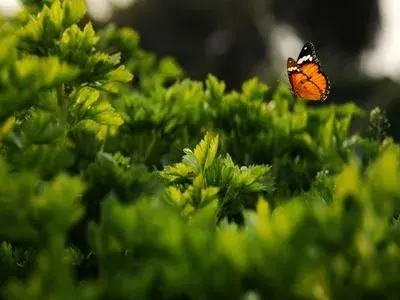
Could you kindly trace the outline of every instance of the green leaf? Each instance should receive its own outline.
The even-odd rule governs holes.
[[[181,76],[183,72],[181,68],[177,63],[174,58],[170,57],[165,57],[160,60],[157,72],[159,75],[163,77],[162,80],[163,82],[165,79],[176,78],[177,78]]]
[[[266,92],[268,91],[268,87],[259,80],[259,79],[255,77],[250,79],[249,79],[242,84],[242,93],[245,98],[246,99],[250,101],[263,101],[265,97]]]
[[[173,186],[169,186],[166,190],[164,199],[167,203],[171,205],[180,208],[185,206],[188,201],[187,197],[184,196],[186,195],[182,193],[178,188]]]
[[[323,143],[322,144],[323,148],[326,150],[327,150],[331,149],[333,141],[334,135],[333,137],[334,132],[335,118],[335,114],[336,113],[332,112],[324,127],[323,126],[322,136],[321,138]]]
[[[63,24],[64,28],[66,28],[78,22],[86,13],[86,5],[85,0],[64,0],[63,3]]]
[[[344,167],[341,173],[337,176],[335,184],[335,193],[336,199],[344,199],[349,196],[357,195],[360,192],[361,188],[360,176],[358,168],[356,163],[353,160],[350,164]]]
[[[71,114],[75,121],[73,122],[79,122],[85,120],[91,120],[97,123],[105,125],[109,125],[118,126],[122,124],[123,120],[121,116],[114,111],[113,107],[109,104],[107,100],[103,99],[99,99],[100,93],[99,91],[89,87],[85,87],[80,89],[75,102],[71,109]]]
[[[73,165],[75,158],[72,152],[62,144],[60,145],[31,145],[24,148],[23,151],[15,153],[12,157],[12,161],[15,168],[23,170],[29,169],[34,170],[39,174],[45,178],[50,178],[57,175],[60,172],[65,170]]]
[[[43,9],[37,15],[30,19],[29,23],[19,30],[18,33],[22,39],[27,41],[27,45],[30,49],[33,45],[29,45],[29,42],[35,42],[40,45],[40,49],[44,52],[49,51],[44,48],[54,46],[54,39],[58,38],[63,31],[62,24],[62,10],[60,1],[57,0],[52,2],[51,8],[45,5]]]
[[[207,169],[212,163],[217,153],[219,139],[218,134],[214,136],[211,132],[207,132],[204,138],[194,149],[193,154],[196,160],[196,165],[202,170]],[[184,164],[187,160],[189,163],[189,165],[193,165],[194,163],[193,159],[189,158],[187,153],[188,158],[183,160]]]
[[[80,134],[84,133],[84,135],[89,135],[91,144],[87,145],[79,145],[79,148],[82,148],[82,150],[88,151],[91,153],[94,151],[98,151],[98,148],[95,148],[98,142],[104,140],[109,134],[111,130],[109,125],[103,125],[96,122],[92,120],[82,120],[77,123],[72,129],[75,134]],[[96,142],[92,141],[92,136]]]
[[[234,181],[241,189],[243,193],[251,193],[265,191],[271,191],[273,187],[273,179],[270,173],[271,167],[266,165],[253,165],[255,166],[243,167],[241,168],[239,173],[234,177]]]
[[[64,133],[64,129],[58,120],[53,114],[37,110],[34,110],[22,124],[22,131],[23,143],[25,147],[31,144],[42,144],[53,143],[57,141],[57,138],[61,137]]]
[[[205,83],[206,83],[207,90],[206,92],[209,96],[211,101],[216,101],[218,102],[222,100],[226,86],[224,82],[222,81],[218,81],[218,80],[214,75],[210,74],[209,74],[207,78]]]
[[[78,178],[69,176],[65,174],[60,174],[51,182],[43,185],[33,204],[34,209],[38,220],[46,220],[43,230],[51,232],[64,232],[79,220],[83,214],[84,208],[80,202],[85,186],[83,182]]]
[[[194,175],[194,169],[192,165],[190,165],[183,163],[176,163],[178,164],[170,165],[166,166],[163,171],[160,172],[160,175],[164,178],[171,182],[184,182],[189,178]]]
[[[398,184],[400,181],[399,166],[398,153],[394,147],[390,147],[382,152],[378,158],[371,167],[369,171],[369,179],[371,183],[379,189],[390,191],[399,191],[400,193],[400,188]]]
[[[218,199],[217,194],[218,196],[219,188],[217,187],[207,187],[201,190],[201,192],[199,206],[199,208],[202,208],[208,205]]]
[[[129,27],[118,28],[118,32],[122,46],[124,45],[128,49],[131,51],[135,50],[139,45],[140,37],[138,33],[131,28]]]
[[[60,54],[63,59],[73,64],[79,65],[83,68],[87,68],[90,59],[94,59],[89,57],[94,51],[94,47],[97,42],[99,38],[96,36],[95,32],[91,23],[89,23],[85,26],[83,31],[75,24],[73,25],[63,32],[61,38],[57,43],[59,48]]]
[[[121,116],[117,113],[116,113],[111,105],[106,101],[102,101],[95,103],[97,104],[90,108],[89,107],[87,115],[88,119],[92,120],[100,124],[107,125],[118,126],[122,124],[123,124],[123,120]]]
[[[89,87],[82,87],[77,94],[76,99],[74,103],[71,107],[71,112],[72,116],[76,118],[76,122],[87,118],[86,114],[87,114],[88,110],[98,101],[100,94],[101,93],[97,90]]]
[[[128,70],[126,70],[125,66],[122,65],[117,68],[118,69],[113,70],[107,74],[106,79],[113,82],[129,82],[132,80],[133,76]]]

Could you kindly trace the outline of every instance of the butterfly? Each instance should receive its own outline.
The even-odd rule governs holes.
[[[322,71],[320,63],[317,57],[314,45],[310,42],[306,42],[300,52],[297,61],[290,57],[287,60],[287,70],[290,83],[294,94],[298,97],[309,100],[320,101],[325,101],[330,92],[330,82],[326,74]]]

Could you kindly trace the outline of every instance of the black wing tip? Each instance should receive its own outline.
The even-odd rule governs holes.
[[[306,41],[304,44],[305,47],[306,45],[309,46],[314,47],[314,44],[310,41]]]
[[[308,56],[306,55],[311,55],[314,61],[318,64],[319,64],[319,60],[316,54],[316,51],[313,43],[309,41],[306,41],[301,50],[298,56],[298,57],[297,61],[303,57]]]
[[[303,50],[304,48],[308,48],[310,52],[315,53],[315,47],[314,43],[313,43],[310,41],[306,41],[303,46]]]

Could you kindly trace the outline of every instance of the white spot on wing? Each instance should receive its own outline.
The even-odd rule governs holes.
[[[305,63],[303,62],[308,61],[312,62],[313,60],[312,56],[311,55],[307,55],[305,56],[300,58],[297,63],[300,64]]]

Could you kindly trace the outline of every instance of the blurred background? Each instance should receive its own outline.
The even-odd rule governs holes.
[[[281,82],[288,83],[286,72],[286,60],[289,55],[296,58],[304,42],[308,40],[314,43],[323,67],[331,81],[332,89],[328,101],[338,103],[353,101],[365,109],[370,109],[378,105],[385,111],[392,126],[388,131],[396,140],[400,141],[400,119],[396,117],[400,110],[400,1],[396,0],[198,0],[86,0],[90,19],[99,27],[113,21],[119,26],[128,26],[133,28],[140,34],[143,48],[160,56],[173,56],[182,66],[188,76],[193,79],[203,80],[207,73],[212,73],[226,82],[229,89],[236,89],[240,87],[241,82],[253,76],[258,76],[266,83],[273,86]],[[0,0],[0,10],[3,15],[11,16],[21,8],[20,0]]]

